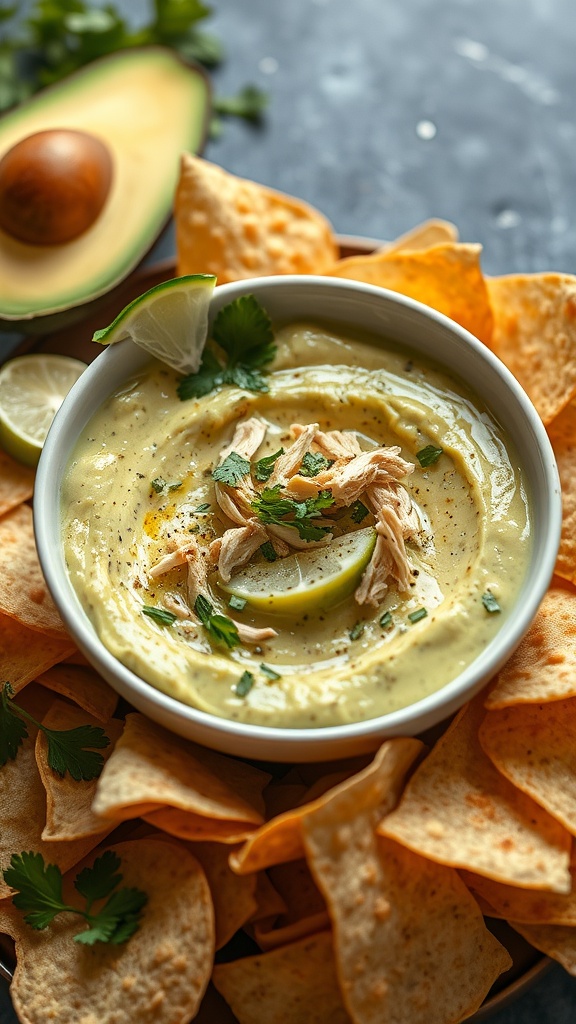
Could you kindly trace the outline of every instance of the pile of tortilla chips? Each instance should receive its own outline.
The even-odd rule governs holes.
[[[11,683],[19,704],[54,730],[98,723],[110,738],[100,779],[80,782],[56,775],[49,765],[45,736],[32,726],[15,759],[0,769],[0,869],[5,870],[13,853],[35,851],[62,870],[66,895],[79,869],[109,847],[121,857],[123,881],[149,895],[139,929],[125,944],[85,946],[72,941],[78,922],[61,915],[43,931],[32,930],[12,903],[10,889],[0,876],[0,932],[14,941],[17,962],[11,992],[22,1024],[95,1024],[154,1019],[157,1024],[184,1024],[189,1020],[250,1024],[455,1024],[473,1015],[512,960],[486,923],[503,918],[530,943],[576,973],[576,633],[576,279],[560,273],[487,279],[480,270],[480,246],[460,243],[453,224],[430,220],[372,255],[339,259],[334,231],[322,215],[296,199],[239,179],[196,157],[184,157],[176,203],[179,273],[212,272],[221,280],[289,272],[338,275],[397,290],[439,309],[481,338],[511,368],[540,412],[557,455],[564,492],[564,523],[556,577],[524,642],[484,692],[465,707],[430,748],[418,739],[398,738],[384,743],[373,757],[327,765],[269,766],[269,771],[180,739],[128,708],[119,709],[116,695],[84,660],[70,640],[46,589],[35,552],[31,512],[32,474],[0,455],[0,678]]]

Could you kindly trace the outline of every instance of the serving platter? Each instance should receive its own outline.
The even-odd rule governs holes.
[[[152,286],[176,276],[175,258],[168,258],[141,267],[114,289],[113,295],[99,304],[98,310],[73,325],[42,336],[26,337],[7,353],[0,350],[0,366],[7,358],[34,352],[59,353],[91,362],[102,349],[91,341],[94,331],[111,322],[124,306]],[[487,1020],[515,1000],[551,967],[551,961],[533,948],[517,933],[503,921],[492,919],[486,923],[510,953],[514,964],[509,971],[500,977],[477,1013],[469,1019],[476,1024]],[[210,992],[197,1020],[208,1021],[212,1024],[231,1024],[236,1020],[215,992]],[[344,235],[339,237],[340,257],[371,253],[384,243],[374,239]],[[0,977],[10,982],[13,974],[14,962],[13,950],[9,942],[3,945],[0,939]]]

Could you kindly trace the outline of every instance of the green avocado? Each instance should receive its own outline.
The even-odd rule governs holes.
[[[185,63],[171,51],[162,47],[144,47],[125,51],[97,61],[33,97],[0,119],[0,160],[20,141],[33,133],[56,129],[71,129],[89,133],[106,144],[112,159],[112,178],[107,198],[94,223],[75,239],[56,245],[30,245],[0,229],[0,330],[34,333],[55,329],[82,318],[96,306],[100,296],[108,295],[143,259],[170,218],[182,152],[199,152],[205,140],[210,104],[209,81],[201,68]]]

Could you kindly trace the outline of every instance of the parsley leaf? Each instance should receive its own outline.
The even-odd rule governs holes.
[[[244,671],[236,685],[235,688],[236,695],[240,697],[245,697],[252,688],[254,684],[254,675],[248,671]]]
[[[275,462],[284,452],[284,448],[280,448],[277,452],[268,456],[265,456],[256,462],[254,466],[254,473],[255,479],[259,482],[266,482],[270,477],[274,469]]]
[[[74,936],[75,941],[90,945],[97,941],[119,944],[127,940],[139,926],[141,913],[147,902],[147,894],[135,888],[117,888],[123,877],[117,872],[122,861],[113,851],[109,850],[93,862],[92,867],[83,869],[76,877],[74,884],[77,892],[86,899],[86,908],[78,908],[65,903],[62,894],[62,873],[56,865],[46,865],[41,853],[23,852],[12,856],[9,867],[3,872],[5,882],[17,891],[13,898],[14,905],[25,912],[24,920],[35,929],[45,929],[60,912],[73,913],[84,918],[90,927]],[[108,900],[98,911],[92,912],[93,903],[104,899]]]
[[[237,627],[231,619],[219,613],[215,613],[211,604],[204,595],[198,594],[194,606],[194,610],[207,632],[216,642],[221,643],[231,649],[240,644],[240,640]]]
[[[482,595],[482,602],[486,611],[491,614],[497,613],[501,612],[501,608],[497,600],[491,592],[488,591]]]
[[[237,453],[232,451],[217,468],[213,471],[212,476],[215,481],[223,483],[230,486],[234,486],[245,476],[250,472],[250,462]]]
[[[143,605],[141,612],[151,618],[160,625],[169,626],[173,624],[177,617],[175,614],[165,609],[154,606]]]
[[[330,491],[322,491],[316,496],[311,497],[302,502],[297,502],[290,498],[281,494],[281,485],[276,485],[271,488],[264,488],[261,494],[250,504],[262,523],[291,527],[297,530],[300,538],[308,541],[313,540],[321,540],[329,531],[329,527],[315,526],[311,521],[321,515],[323,509],[330,507],[335,503]]]
[[[307,477],[313,477],[332,466],[334,461],[327,459],[324,455],[319,452],[311,452],[309,451],[304,454],[299,471],[299,475]]]
[[[431,444],[425,447],[415,454],[422,468],[426,468],[436,463],[442,454],[444,449],[438,448]]]

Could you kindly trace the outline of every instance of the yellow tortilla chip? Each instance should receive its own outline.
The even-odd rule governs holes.
[[[576,698],[541,704],[526,704],[488,712],[480,726],[479,737],[483,749],[500,772],[565,826],[571,834],[576,835]]]
[[[295,941],[305,936],[329,929],[331,924],[324,899],[313,878],[305,860],[299,860],[271,867],[268,872],[271,883],[284,902],[286,908],[274,918],[257,921],[252,928],[253,937],[262,950],[266,950]]]
[[[574,886],[575,875],[572,871],[573,887],[571,893],[561,894],[523,889],[513,886],[509,886],[467,871],[462,871],[458,873],[466,885],[473,893],[476,899],[491,909],[488,916],[495,916],[505,920],[511,920],[527,923],[539,923],[576,926],[576,886]]]
[[[32,509],[23,503],[0,518],[0,612],[13,618],[20,624],[61,640],[69,640],[68,634],[45,584],[36,550],[32,518]]]
[[[111,848],[121,859],[122,885],[146,891],[148,897],[139,928],[127,943],[116,945],[99,942],[89,948],[72,939],[79,930],[79,917],[60,914],[48,928],[38,932],[24,923],[22,914],[10,905],[0,907],[0,929],[16,940],[17,965],[10,991],[19,1020],[37,1024],[53,1021],[63,1024],[95,1023],[112,1024],[116,1021],[152,1021],[156,1024],[172,1024],[190,1021],[196,1014],[210,977],[214,952],[214,928],[211,898],[205,875],[197,860],[184,848],[151,838],[114,844]],[[78,894],[72,885],[77,869],[64,878],[64,899],[78,905]]]
[[[0,664],[2,668],[2,680],[10,682],[15,693],[19,691],[43,672],[59,662],[74,650],[74,644],[70,638],[59,639],[29,628],[10,616],[0,613]]]
[[[576,592],[554,584],[545,596],[531,627],[518,648],[502,669],[485,697],[485,707],[491,710],[521,703],[527,704],[560,700],[576,696]]]
[[[107,722],[112,716],[118,704],[118,695],[93,668],[67,664],[56,665],[37,676],[37,680],[42,686],[67,698],[102,722]]]
[[[239,845],[254,832],[256,825],[230,819],[215,819],[186,810],[162,807],[151,807],[147,809],[143,804],[139,810],[135,807],[132,812],[138,811],[145,821],[162,831],[174,837],[193,842],[217,842],[229,845]]]
[[[322,273],[332,265],[338,256],[336,240],[329,221],[317,210],[300,200],[251,181],[234,176],[215,164],[189,154],[183,154],[175,201],[175,215],[178,275],[208,273],[217,275],[218,284],[265,275]]]
[[[35,474],[34,470],[18,463],[7,454],[0,450],[0,516],[31,498],[33,494]]]
[[[451,222],[439,219],[429,219],[417,225],[399,237],[379,248],[377,252],[390,252],[424,249],[434,246],[447,243],[458,243],[459,235],[457,227]]]
[[[379,832],[405,845],[413,851],[440,863],[466,869],[508,884],[563,893],[570,891],[571,879],[569,868],[571,838],[568,832],[544,810],[499,773],[481,747],[478,737],[478,730],[485,714],[482,693],[460,712],[409,781],[397,809],[383,819],[378,828]]]
[[[257,910],[256,893],[256,875],[240,876],[231,870],[228,862],[229,848],[214,842],[187,843],[187,847],[202,866],[208,882],[213,902],[215,919],[215,937],[216,949],[222,948],[251,917]]]
[[[487,344],[492,340],[492,313],[485,281],[480,266],[481,245],[452,243],[434,246],[425,250],[385,252],[366,256],[354,256],[339,261],[330,271],[330,275],[360,281],[402,293],[435,309],[449,317]]]
[[[39,771],[46,793],[46,824],[42,833],[42,839],[48,841],[73,840],[92,835],[101,836],[113,828],[115,823],[95,815],[91,808],[98,780],[82,781],[73,780],[67,772],[62,778],[49,767],[47,759],[48,742],[44,734],[39,732],[36,741],[35,753]],[[106,735],[110,741],[109,745],[99,751],[105,762],[109,758],[123,729],[123,722],[118,719],[111,719],[102,726],[101,722],[78,707],[56,700],[42,719],[42,724],[52,729],[65,730],[87,725],[103,727]]]
[[[214,966],[213,983],[226,1000],[240,1024],[333,1024],[352,1024],[341,999],[335,967],[331,932],[322,932],[271,951]]]
[[[571,401],[552,422],[549,427],[549,435],[558,465],[562,491],[562,524],[560,545],[555,570],[558,575],[576,585],[576,404]]]
[[[576,276],[556,273],[544,273],[488,278],[487,285],[494,316],[494,328],[491,348],[513,373],[531,399],[545,424],[549,424],[576,395]]]
[[[576,928],[551,925],[523,924],[509,919],[509,924],[525,938],[528,943],[562,965],[569,974],[576,976]]]

